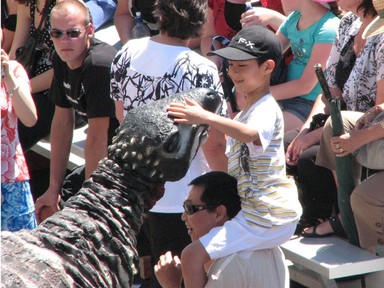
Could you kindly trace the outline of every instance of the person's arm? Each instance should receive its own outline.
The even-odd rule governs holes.
[[[299,157],[302,152],[306,149],[319,141],[322,133],[322,127],[315,130],[309,133],[310,124],[313,116],[320,113],[329,114],[329,103],[321,93],[317,98],[307,119],[301,128],[299,133],[288,147],[286,153],[286,159],[288,164],[292,165],[296,165]],[[331,88],[331,94],[332,92],[333,91]]]
[[[51,147],[50,176],[50,183],[48,189],[42,196],[38,198],[35,204],[35,211],[38,223],[44,220],[41,216],[42,209],[47,206],[49,213],[45,216],[50,216],[59,210],[59,204],[61,197],[61,190],[65,175],[69,157],[74,125],[74,110],[71,108],[63,108],[56,106],[55,109],[55,113],[52,122],[50,137]]]
[[[319,63],[324,67],[326,65],[332,45],[331,43],[323,43],[321,44],[314,44],[312,51],[311,56],[300,78],[277,85],[271,86],[270,90],[272,94],[276,100],[280,100],[293,98],[301,95],[305,95],[312,91],[313,88],[317,85],[318,81],[315,73],[314,66]]]
[[[274,10],[262,7],[255,7],[249,10],[242,14],[240,22],[241,22],[243,28],[253,25],[270,26],[276,32],[280,26],[285,20],[286,16]]]
[[[181,262],[178,256],[173,256],[169,250],[166,254],[160,256],[158,263],[154,267],[156,277],[160,284],[164,288],[181,288],[182,277],[181,266]]]
[[[209,132],[209,136],[206,142],[202,147],[204,154],[209,165],[212,171],[220,171],[227,172],[228,160],[227,156],[225,155],[226,143],[225,135],[221,132],[214,128],[211,128]]]
[[[16,51],[19,47],[23,47],[27,41],[28,38],[31,37],[29,32],[29,28],[31,21],[29,11],[30,7],[23,4],[19,4],[17,12],[17,23],[14,38],[11,49],[9,54],[11,59],[16,60]],[[53,69],[50,69],[37,76],[30,79],[31,89],[32,89],[32,93],[36,93],[47,90],[49,89],[52,81],[53,75]]]
[[[20,47],[24,46],[27,40],[30,36],[29,32],[29,28],[31,21],[29,10],[29,6],[27,6],[23,4],[18,4],[17,11],[17,22],[16,29],[13,40],[9,55],[11,60],[15,60],[16,58],[15,54],[17,49]]]
[[[4,70],[5,75],[3,79],[7,92],[8,90],[12,94],[10,97],[14,109],[17,116],[20,120],[25,126],[30,127],[34,126],[37,120],[37,114],[35,105],[32,97],[30,91],[30,87],[27,74],[20,64],[14,61],[10,62],[8,56],[5,51],[1,48],[1,65]]]
[[[96,169],[98,162],[102,159],[107,156],[108,138],[108,131],[110,119],[109,117],[104,117],[100,118],[94,118],[88,119],[88,129],[87,136],[84,149],[85,159],[85,179],[88,179],[91,173]]]
[[[185,288],[203,288],[207,281],[206,273],[204,269],[204,264],[211,260],[208,254],[204,248],[200,241],[196,240],[191,243],[183,249],[181,256],[181,265]]]
[[[222,60],[220,57],[216,56],[207,56],[207,53],[211,51],[211,47],[213,38],[218,35],[217,34],[217,33],[214,26],[214,19],[213,10],[210,8],[208,8],[207,17],[207,21],[204,26],[203,33],[202,38],[201,36],[200,46],[201,54],[209,59],[215,63],[218,68],[219,69],[220,69],[222,64]]]
[[[331,138],[331,142],[332,150],[336,153],[336,157],[342,157],[357,150],[362,146],[366,144],[382,138],[384,137],[384,123],[379,122],[373,125],[363,129],[357,130],[351,130],[344,134],[340,136],[336,136]],[[343,153],[340,153],[340,149],[342,149]]]
[[[50,88],[53,77],[53,70],[52,68],[30,79],[32,91],[32,93],[36,93],[47,90]]]
[[[122,44],[124,44],[130,40],[131,31],[133,26],[134,26],[134,20],[129,10],[129,4],[128,2],[132,0],[118,0],[116,9],[114,17],[114,23]]]
[[[116,115],[116,117],[120,124],[123,122],[124,118],[124,102],[122,101],[115,101]]]
[[[1,46],[8,54],[10,50],[12,45],[12,44],[15,32],[15,28],[17,16],[17,12],[18,2],[14,0],[7,0],[8,16],[6,20],[4,22],[4,27],[2,28],[3,36],[3,42]],[[3,21],[5,19],[2,19],[2,23]]]
[[[257,130],[247,125],[231,119],[227,118],[221,116],[203,109],[199,104],[188,99],[186,99],[186,105],[181,104],[177,103],[172,103],[168,108],[168,114],[173,117],[175,117],[174,121],[178,123],[197,124],[206,124],[216,129],[222,133],[238,140],[241,142],[246,143],[252,142],[256,145],[261,145],[260,139]]]
[[[376,96],[376,100],[375,104],[378,105],[380,105],[384,103],[384,79],[383,79],[376,82],[377,86]]]

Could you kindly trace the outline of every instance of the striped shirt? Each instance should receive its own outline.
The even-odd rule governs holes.
[[[286,176],[285,157],[283,141],[284,129],[282,113],[277,103],[270,93],[256,102],[250,109],[241,112],[236,116],[235,120],[253,127],[258,131],[259,137],[262,145],[258,146],[253,143],[242,143],[234,138],[228,137],[227,152],[229,159],[228,173],[238,179],[238,189],[242,204],[242,211],[246,219],[250,225],[258,225],[269,228],[286,224],[299,219],[301,212],[301,208],[298,198],[296,186],[293,181]]]

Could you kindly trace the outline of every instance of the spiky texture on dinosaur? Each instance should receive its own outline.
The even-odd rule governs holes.
[[[136,235],[143,221],[143,216],[162,195],[164,182],[180,180],[186,173],[190,163],[207,134],[208,127],[204,125],[175,124],[167,115],[166,109],[170,102],[183,102],[186,97],[195,100],[208,110],[217,113],[221,107],[221,97],[212,90],[199,88],[165,98],[129,112],[121,126],[117,129],[117,134],[108,150],[108,158],[101,160],[97,168],[78,193],[67,201],[64,208],[46,220],[33,231],[23,230],[15,233],[3,232],[1,236],[2,248],[1,265],[2,287],[130,287],[137,269],[138,257],[136,249]]]

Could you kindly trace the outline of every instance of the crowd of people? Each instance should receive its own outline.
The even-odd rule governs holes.
[[[384,141],[384,41],[383,0],[273,0],[250,1],[238,0],[111,0],[8,0],[2,2],[1,61],[2,172],[1,191],[1,230],[32,229],[61,208],[62,203],[78,191],[106,153],[117,128],[128,111],[165,97],[197,87],[211,88],[223,96],[223,108],[219,115],[207,111],[188,99],[184,104],[172,103],[167,113],[178,123],[210,125],[209,137],[196,155],[185,177],[177,182],[166,183],[164,195],[149,212],[138,236],[138,251],[141,257],[150,254],[153,273],[142,287],[289,287],[288,271],[279,246],[296,234],[305,237],[349,236],[344,233],[345,216],[355,221],[361,248],[376,254],[375,246],[384,244],[384,192],[383,163],[372,165],[368,161],[362,162],[357,153],[363,149],[373,149],[371,144]],[[49,187],[34,203],[28,168],[32,164],[24,156],[36,143],[50,134],[51,151]],[[353,165],[350,179],[355,183],[349,199],[354,215],[339,214],[337,158],[352,156]],[[74,127],[88,125],[84,151],[85,165],[68,172],[67,167]],[[314,67],[316,63],[322,65],[332,99],[340,100],[343,134],[334,136],[329,97],[321,89]],[[33,70],[27,72],[17,60],[19,50],[33,36],[41,49]],[[119,51],[93,36],[106,22],[116,26],[122,47]],[[148,37],[133,39],[132,33],[136,12],[140,12],[150,32]],[[276,70],[284,77],[275,82]]]

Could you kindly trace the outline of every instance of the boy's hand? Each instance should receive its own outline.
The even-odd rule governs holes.
[[[169,250],[166,254],[160,256],[160,260],[159,260],[157,265],[154,266],[155,274],[161,286],[165,288],[177,288],[181,287],[182,275],[181,268],[181,264],[180,260],[178,256],[172,256],[172,254]]]
[[[188,99],[185,99],[186,104],[185,105],[178,103],[171,103],[167,110],[169,116],[175,117],[174,121],[178,123],[195,124],[206,124],[207,119],[211,112],[205,110],[196,102],[192,101]]]

